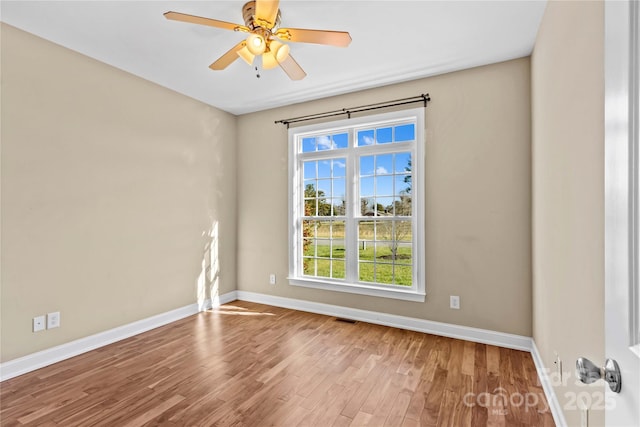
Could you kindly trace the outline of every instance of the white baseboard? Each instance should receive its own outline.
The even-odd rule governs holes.
[[[556,426],[559,427],[568,427],[560,404],[555,393],[549,374],[549,369],[545,367],[544,363],[535,343],[536,342],[532,340],[531,354],[544,392]]]
[[[475,328],[427,320],[345,307],[263,294],[244,291],[237,291],[237,299],[252,302],[326,315],[346,318],[376,324],[410,330],[449,337],[525,351],[531,351],[531,345],[532,341],[530,337],[523,336]]]
[[[201,309],[199,304],[193,304],[179,308],[99,333],[18,358],[0,364],[0,382],[41,368],[78,355],[156,328],[198,313]],[[237,299],[234,291],[218,297],[216,305],[230,302]],[[211,307],[211,300],[206,300],[203,305],[205,309]]]

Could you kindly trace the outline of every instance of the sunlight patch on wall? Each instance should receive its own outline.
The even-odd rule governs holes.
[[[219,289],[219,261],[218,238],[219,234],[218,229],[218,222],[215,221],[210,230],[203,233],[205,240],[201,269],[197,282],[197,299],[199,310],[203,311],[209,308],[208,305],[210,300],[212,308],[220,306]]]

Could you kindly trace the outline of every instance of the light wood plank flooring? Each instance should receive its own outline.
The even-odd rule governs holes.
[[[298,426],[554,426],[530,355],[524,352],[364,323],[349,324],[329,317],[245,302],[236,301],[209,312],[205,312],[131,338],[4,382],[0,384],[0,425],[5,426],[31,425],[54,426],[210,426]]]

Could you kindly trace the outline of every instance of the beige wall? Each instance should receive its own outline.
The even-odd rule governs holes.
[[[2,29],[2,194],[1,361],[8,360],[196,302],[197,284],[212,229],[217,223],[221,294],[235,289],[236,276],[235,163],[236,118],[228,114],[3,24]],[[32,334],[31,318],[52,311],[61,311],[62,328]]]
[[[407,316],[531,336],[530,144],[530,60],[524,58],[439,76],[242,116],[238,119],[238,289]],[[417,303],[289,286],[285,278],[288,271],[287,199],[287,127],[274,124],[274,120],[416,95],[427,92],[433,97],[426,114],[426,244],[426,303]],[[461,310],[449,309],[449,295],[461,295]],[[268,286],[268,274],[277,273],[279,280],[276,286]]]
[[[584,356],[597,363],[604,362],[604,284],[604,142],[604,87],[603,64],[604,16],[602,2],[573,2],[551,1],[548,5],[541,25],[532,57],[533,197],[533,335],[546,367],[554,372],[555,351],[563,362],[567,385],[557,384],[556,391],[569,425],[580,425],[580,413],[572,407],[570,399],[575,393],[587,390],[598,393],[604,389],[598,383],[594,390],[575,385],[574,365],[577,357]],[[590,426],[603,424],[603,411],[592,411]]]

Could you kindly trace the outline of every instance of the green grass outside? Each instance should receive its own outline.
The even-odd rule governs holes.
[[[359,280],[363,282],[372,282],[412,286],[412,256],[410,247],[398,247],[397,258],[395,262],[391,258],[391,250],[388,246],[378,247],[376,252],[372,246],[359,250]],[[316,254],[314,245],[309,245],[304,255],[324,259],[304,259],[305,271],[307,275],[314,276],[314,260],[317,264],[317,270],[316,277],[345,278],[344,246],[340,246],[318,245]]]
[[[398,226],[402,228],[397,229],[394,236],[391,228],[391,223],[387,221],[378,221],[377,240],[390,240],[394,238],[401,241],[412,241],[411,226],[409,221],[397,221]],[[315,238],[329,238],[340,239],[345,237],[344,226],[344,221],[307,221],[311,223],[317,222],[317,228],[315,228]],[[374,240],[374,221],[364,221],[359,223],[358,232],[358,238],[362,240]],[[313,234],[306,237],[313,238]]]

